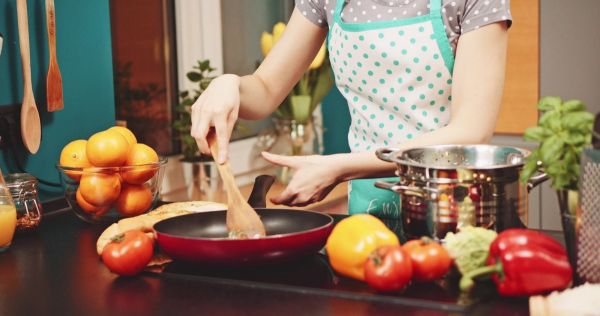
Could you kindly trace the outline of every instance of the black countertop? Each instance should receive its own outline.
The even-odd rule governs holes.
[[[95,242],[103,228],[83,223],[69,210],[46,215],[37,231],[23,234],[17,234],[9,250],[0,254],[0,315],[179,315],[185,313],[215,315],[396,315],[443,315],[448,314],[493,315],[528,315],[527,300],[494,298],[474,305],[462,311],[436,307],[435,302],[424,304],[400,297],[392,298],[374,293],[364,295],[348,291],[333,291],[293,285],[277,286],[267,283],[233,280],[219,277],[176,273],[146,274],[131,278],[119,278],[107,270],[95,252]]]

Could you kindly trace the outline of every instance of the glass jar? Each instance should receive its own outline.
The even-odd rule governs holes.
[[[9,189],[17,211],[17,231],[26,231],[36,229],[41,220],[42,214],[42,206],[39,200],[37,187],[38,181],[36,178],[26,173],[16,173],[14,174],[9,174],[6,178],[6,184]]]
[[[317,140],[314,136],[313,125],[310,119],[302,124],[294,120],[284,119],[274,119],[275,130],[277,138],[271,150],[274,153],[286,155],[310,155],[316,153],[315,148],[318,148]]]
[[[16,212],[14,203],[10,193],[0,171],[0,252],[7,250],[11,244],[15,230],[16,226]]]

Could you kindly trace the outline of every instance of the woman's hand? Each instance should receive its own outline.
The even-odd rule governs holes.
[[[236,121],[237,121],[240,104],[240,78],[235,75],[228,74],[217,77],[213,80],[209,86],[201,95],[192,106],[191,121],[192,119],[191,135],[195,138],[201,152],[210,156],[210,150],[207,140],[207,134],[211,126],[215,127],[216,136],[219,152],[218,163],[223,163],[227,160],[229,140]]]
[[[336,155],[326,156],[319,155],[301,156],[284,156],[263,152],[262,156],[269,162],[279,166],[288,167],[294,171],[294,175],[285,190],[275,197],[271,198],[271,202],[278,204],[282,204],[292,206],[305,206],[322,200],[341,181],[340,174],[341,176],[340,164]]]

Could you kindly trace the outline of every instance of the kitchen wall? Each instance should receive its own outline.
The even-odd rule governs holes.
[[[64,110],[52,113],[46,111],[45,92],[45,80],[48,64],[48,55],[44,0],[28,0],[28,9],[33,87],[42,123],[42,140],[39,152],[35,155],[28,155],[20,142],[20,134],[16,135],[19,140],[16,152],[17,158],[28,172],[42,179],[53,182],[58,182],[59,178],[55,165],[58,161],[60,150],[65,144],[74,139],[88,137],[93,133],[114,124],[113,68],[112,63],[109,7],[108,0],[61,0],[55,2],[57,34],[57,54],[63,81]],[[22,81],[16,13],[16,0],[0,0],[0,31],[4,36],[4,45],[0,59],[0,106],[17,103],[22,100]],[[1,148],[0,165],[4,173],[12,173],[18,171],[10,148]],[[40,185],[42,199],[63,194],[61,189]]]

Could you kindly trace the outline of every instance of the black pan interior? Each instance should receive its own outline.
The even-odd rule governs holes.
[[[228,237],[228,230],[225,223],[226,210],[210,212],[190,214],[171,218],[157,223],[154,227],[155,231],[165,234],[183,237],[194,238],[224,238]],[[305,231],[325,226],[333,221],[331,217],[325,214],[314,212],[299,211],[284,209],[256,209],[266,229],[267,236],[274,235],[294,233]]]

